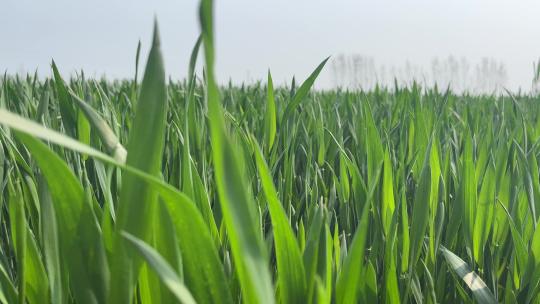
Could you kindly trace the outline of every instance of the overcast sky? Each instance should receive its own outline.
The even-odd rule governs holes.
[[[217,73],[221,82],[264,79],[269,67],[276,82],[282,84],[294,76],[303,80],[321,60],[330,55],[347,54],[360,54],[373,57],[379,65],[401,65],[407,61],[428,67],[434,57],[442,58],[452,55],[465,58],[474,63],[486,56],[505,62],[508,73],[508,87],[530,89],[533,72],[532,64],[540,57],[540,1],[464,0],[441,1],[429,0],[373,1],[265,0],[221,0],[216,2]],[[109,0],[80,1],[54,0],[45,1],[1,0],[0,11],[0,71],[17,72],[38,70],[42,75],[50,72],[50,61],[53,57],[65,75],[81,69],[91,76],[130,77],[134,74],[134,57],[138,39],[142,41],[144,59],[148,50],[154,14],[158,17],[167,72],[174,78],[183,78],[186,74],[190,51],[199,33],[197,10],[198,1],[188,0],[169,1]],[[333,84],[331,68],[322,73],[316,85],[322,89]]]

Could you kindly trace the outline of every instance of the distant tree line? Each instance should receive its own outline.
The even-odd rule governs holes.
[[[377,85],[393,86],[395,81],[400,85],[407,85],[415,81],[427,86],[450,87],[454,90],[460,92],[468,91],[475,93],[497,93],[506,87],[508,79],[507,69],[503,63],[492,58],[483,58],[479,62],[472,64],[464,57],[458,58],[452,56],[442,59],[436,58],[432,60],[430,69],[407,61],[401,66],[388,66],[376,64],[374,58],[357,54],[346,55],[342,54],[335,57],[332,63],[334,85],[340,87],[370,89]],[[537,69],[535,86],[540,90],[540,64]]]

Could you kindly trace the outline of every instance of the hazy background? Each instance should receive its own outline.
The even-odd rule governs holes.
[[[533,64],[540,56],[540,1],[460,0],[447,1],[421,0],[394,1],[240,0],[216,1],[217,74],[222,84],[232,79],[235,83],[265,79],[267,69],[270,68],[277,84],[289,83],[293,75],[303,80],[325,56],[333,55],[333,60],[325,69],[315,85],[320,88],[329,88],[337,85],[368,86],[376,79],[387,81],[395,76],[406,82],[410,77],[421,78],[428,83],[449,78],[451,82],[460,82],[456,87],[470,85],[472,90],[481,86],[476,81],[499,82],[513,90],[530,90],[533,76]],[[104,75],[110,78],[126,78],[134,75],[134,57],[138,40],[142,40],[144,60],[148,50],[154,14],[159,18],[167,74],[176,79],[185,77],[190,52],[199,32],[197,17],[197,1],[129,1],[125,0],[69,1],[46,1],[0,0],[0,70],[10,73],[38,71],[41,75],[48,75],[51,57],[55,60],[65,75],[82,68],[87,74],[97,77]],[[452,71],[452,61],[466,63],[467,71],[455,72],[462,75],[457,81],[443,75],[445,63],[448,71]],[[493,79],[485,80],[481,70],[490,67],[501,73]]]

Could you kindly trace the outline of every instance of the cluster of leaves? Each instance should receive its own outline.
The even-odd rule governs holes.
[[[507,97],[458,95],[417,86],[364,92],[339,90],[309,93],[326,60],[298,87],[274,88],[269,72],[267,84],[219,88],[215,81],[211,0],[201,2],[200,16],[202,33],[192,53],[188,79],[180,83],[166,81],[157,27],[141,85],[134,81],[115,82],[88,80],[82,75],[64,82],[54,62],[52,79],[5,77],[0,81],[0,282],[0,302],[7,303],[273,303],[476,302],[538,303],[540,287],[540,229],[537,225],[540,208],[539,156],[540,124],[538,99],[528,96]],[[194,72],[200,46],[204,48],[205,72],[202,80]]]

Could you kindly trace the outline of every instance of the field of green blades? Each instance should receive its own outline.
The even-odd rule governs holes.
[[[141,59],[142,82],[85,79],[84,74],[64,80],[53,61],[51,78],[4,76],[0,79],[0,296],[1,303],[466,303],[540,303],[540,183],[538,162],[540,158],[540,98],[530,95],[474,96],[414,86],[376,89],[368,92],[339,90],[318,92],[311,89],[326,60],[301,82],[274,88],[270,72],[266,81],[254,85],[219,87],[215,79],[211,0],[203,0],[200,13],[201,37],[193,48],[188,79],[178,83],[166,80],[157,27],[146,63]],[[204,74],[194,73],[197,59],[204,63]]]

